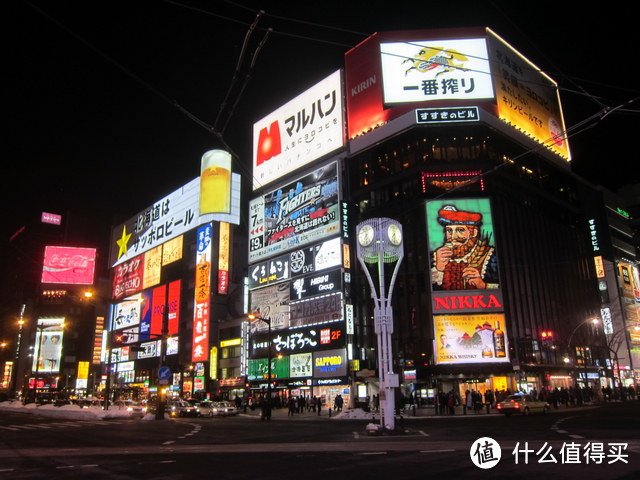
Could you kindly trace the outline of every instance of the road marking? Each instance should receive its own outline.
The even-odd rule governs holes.
[[[162,445],[170,445],[176,442],[174,441],[165,441],[167,442],[163,442]]]
[[[176,463],[176,461],[174,460],[164,460],[162,461],[157,462],[163,464]]]
[[[19,429],[13,427],[7,426],[0,426],[0,428],[13,431],[18,431]]]
[[[584,439],[585,437],[580,435],[574,434],[570,435],[568,436],[574,439]]]
[[[421,430],[419,430],[419,433],[424,436],[429,437],[430,437],[430,435]]]
[[[50,429],[51,427],[49,425],[43,424],[29,424],[32,426],[36,428],[46,429]]]
[[[7,472],[11,472],[15,470],[12,468],[8,468],[10,469],[0,469],[0,473]]]
[[[454,452],[457,450],[453,449],[441,449],[439,450],[422,450],[418,453],[441,453]]]
[[[559,433],[563,434],[567,434],[568,432],[564,430],[557,429],[556,432]]]
[[[359,433],[357,432],[352,432],[354,437],[354,439],[359,439]]]
[[[385,455],[389,452],[383,451],[385,452],[365,452],[357,453],[357,455]]]
[[[86,464],[82,465],[76,465],[58,466],[55,468],[59,469],[66,469],[85,468],[94,468],[100,466],[97,464]]]
[[[21,429],[32,430],[36,428],[36,427],[29,426],[25,425],[12,425],[9,427],[15,427],[13,428]]]

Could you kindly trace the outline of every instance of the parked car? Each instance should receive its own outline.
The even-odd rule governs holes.
[[[191,416],[195,417],[200,416],[200,412],[197,406],[191,404],[185,401],[176,401],[168,404],[167,410],[171,417],[184,417]]]
[[[234,405],[229,402],[223,401],[221,402],[214,402],[210,411],[210,416],[230,416],[235,415],[239,412]]]
[[[507,416],[509,416],[514,413],[519,413],[526,415],[533,413],[539,413],[546,414],[549,410],[549,404],[545,401],[534,399],[532,396],[524,394],[517,394],[515,395],[511,395],[501,402],[497,403],[497,410]]]

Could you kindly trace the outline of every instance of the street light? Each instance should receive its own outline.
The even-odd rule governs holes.
[[[404,255],[402,228],[401,224],[394,220],[387,218],[373,218],[360,223],[356,227],[357,243],[357,255],[369,283],[374,306],[375,332],[377,336],[380,392],[381,423],[384,429],[395,430],[395,404],[394,389],[399,386],[398,375],[393,372],[391,335],[393,334],[393,312],[391,306],[392,294],[399,267]],[[392,277],[387,285],[385,270],[386,265],[392,266]],[[377,268],[377,276],[373,278],[368,268]]]
[[[268,382],[267,385],[267,399],[265,403],[263,400],[262,419],[270,420],[271,416],[271,380],[272,370],[271,366],[272,358],[272,354],[271,321],[271,317],[262,317],[255,314],[249,314],[248,318],[253,321],[261,321],[267,324],[268,328],[268,350],[267,373]]]

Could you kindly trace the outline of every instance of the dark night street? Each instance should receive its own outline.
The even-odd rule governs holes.
[[[367,436],[365,432],[366,421],[337,420],[306,413],[289,419],[284,411],[275,412],[272,422],[261,422],[255,412],[233,418],[204,418],[157,422],[126,419],[90,422],[49,419],[3,412],[0,416],[3,448],[0,452],[1,478],[81,478],[90,474],[92,478],[188,478],[205,473],[223,478],[281,478],[284,472],[300,472],[306,478],[347,478],[357,475],[376,479],[401,472],[403,478],[425,478],[425,473],[470,478],[488,473],[472,465],[469,447],[480,437],[492,437],[502,447],[502,460],[490,472],[492,477],[547,475],[587,475],[600,478],[633,478],[640,470],[640,454],[638,401],[623,404],[554,410],[547,416],[462,415],[439,417],[409,417],[397,422],[405,430],[402,434],[383,436]],[[593,455],[588,465],[584,452],[588,444],[603,444],[605,453],[600,463]],[[523,459],[516,465],[513,451],[517,443],[533,451],[526,465]],[[562,446],[581,449],[579,462],[561,454]],[[549,448],[557,463],[538,463],[543,457],[537,453]],[[626,444],[616,462],[613,456],[613,444]]]

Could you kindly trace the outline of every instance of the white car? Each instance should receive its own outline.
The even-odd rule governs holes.
[[[222,402],[214,402],[210,412],[210,416],[231,416],[235,415],[239,412],[234,405],[229,402],[224,401]]]
[[[146,413],[147,408],[137,402],[129,400],[117,400],[114,404],[112,408],[121,409],[126,409],[130,416],[135,417],[143,417]]]

